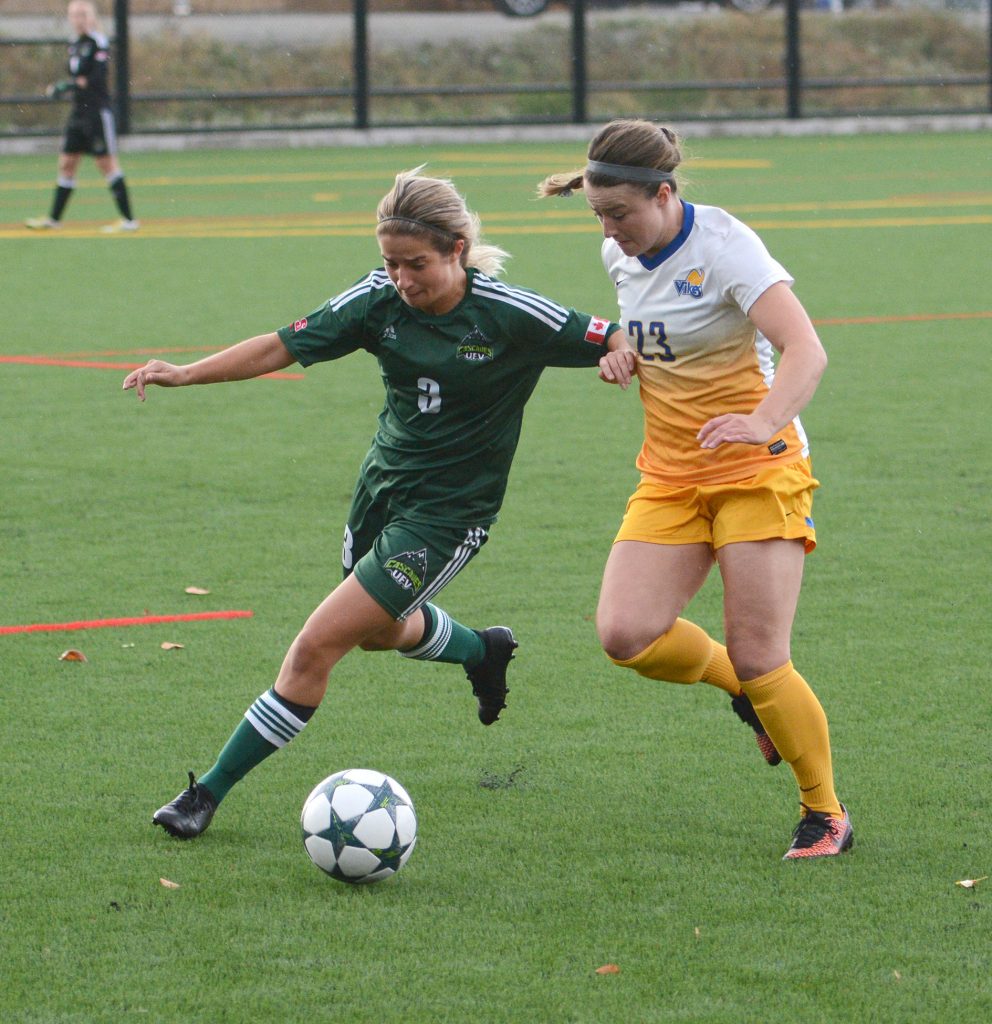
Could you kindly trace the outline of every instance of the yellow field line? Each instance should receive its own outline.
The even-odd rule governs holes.
[[[272,219],[255,221],[248,219],[186,221],[179,223],[164,221],[146,221],[138,232],[126,236],[132,238],[257,238],[280,237],[369,237],[374,223],[368,218],[351,221],[347,218],[304,222]],[[804,220],[748,220],[754,230],[831,230],[878,228],[914,228],[944,226],[972,226],[992,224],[992,214],[931,216],[810,219]],[[487,216],[486,235],[518,235],[599,234],[596,222],[587,214],[581,223],[568,223],[546,214],[502,214]],[[22,227],[0,228],[0,239],[15,239],[31,237],[62,238],[123,237],[103,235],[99,227],[90,225],[71,225],[57,231],[34,232]],[[528,217],[539,217],[546,223],[523,223]],[[490,224],[505,219],[512,223]]]
[[[279,172],[252,174],[229,174],[149,177],[129,176],[128,180],[131,187],[200,187],[214,185],[237,185],[342,182],[366,182],[377,177],[390,183],[397,172],[389,169],[360,171]],[[550,173],[546,162],[557,158],[529,157],[522,160],[519,155],[507,154],[501,157],[464,155],[444,158],[451,160],[479,161],[484,167],[469,166],[442,169],[438,173],[453,177],[503,176],[525,174],[539,177]],[[705,169],[769,169],[772,165],[770,161],[757,159],[700,159],[688,161],[694,167]],[[51,180],[0,182],[0,192],[45,189],[51,188]],[[78,182],[79,188],[102,188],[106,185],[98,179]],[[512,167],[492,167],[492,163],[502,161],[512,163]]]

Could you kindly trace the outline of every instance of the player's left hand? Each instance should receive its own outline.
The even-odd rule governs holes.
[[[703,425],[696,436],[702,449],[713,449],[724,443],[740,443],[758,445],[768,441],[775,432],[772,426],[754,414],[742,414],[730,413],[715,417]]]
[[[629,386],[636,368],[636,356],[634,352],[626,347],[609,352],[599,360],[599,378],[605,382],[618,384],[625,391]]]

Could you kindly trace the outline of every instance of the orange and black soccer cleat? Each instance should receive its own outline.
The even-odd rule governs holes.
[[[795,859],[819,857],[836,855],[850,850],[853,845],[853,830],[847,809],[841,804],[843,818],[812,811],[804,805],[804,814],[794,831],[792,843],[782,859]]]

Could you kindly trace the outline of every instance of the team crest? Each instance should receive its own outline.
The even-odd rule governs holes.
[[[492,344],[485,336],[477,326],[462,339],[456,352],[456,358],[467,362],[480,363],[490,362],[494,357],[494,349]]]
[[[674,284],[676,291],[679,296],[684,296],[688,295],[697,299],[702,297],[703,291],[702,287],[705,275],[701,269],[696,268],[692,270],[687,274],[685,279],[675,280]]]
[[[427,574],[427,553],[425,548],[418,551],[409,551],[390,557],[384,564],[384,569],[400,586],[415,593],[419,591],[423,585]]]
[[[380,341],[397,341],[397,336],[396,331],[393,325],[389,324],[380,334]]]

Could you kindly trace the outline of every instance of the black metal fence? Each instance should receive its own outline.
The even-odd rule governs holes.
[[[312,128],[578,123],[624,115],[705,120],[882,114],[987,113],[992,111],[992,0],[978,0],[961,23],[961,11],[907,13],[897,8],[832,15],[805,5],[817,0],[785,0],[784,7],[756,15],[722,12],[707,19],[668,22],[654,36],[652,20],[592,24],[589,0],[572,0],[564,20],[533,19],[533,33],[460,45],[459,50],[429,41],[384,51],[376,47],[368,0],[353,0],[348,47],[292,52],[284,62],[277,47],[265,47],[256,69],[247,57],[174,36],[157,46],[176,66],[156,83],[143,58],[138,75],[128,0],[114,0],[114,92],[119,133]],[[61,129],[61,117],[39,90],[7,92],[6,54],[57,69],[63,39],[0,37],[0,136],[53,135]],[[217,81],[210,65],[242,64],[240,84],[234,70]],[[698,50],[718,53],[709,67],[692,50]],[[257,80],[271,78],[274,61],[282,77],[263,87]],[[918,59],[906,36],[919,32]],[[947,38],[959,23],[963,26],[960,40]]]

